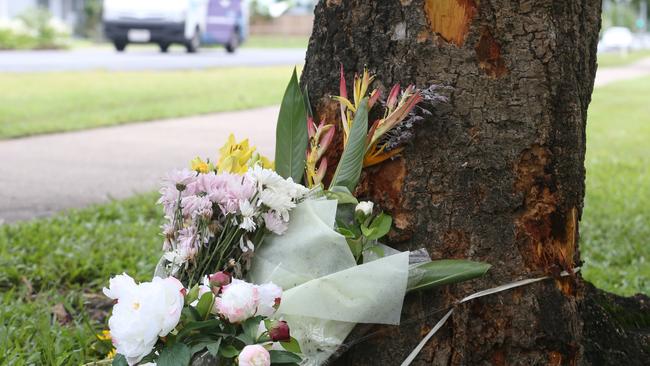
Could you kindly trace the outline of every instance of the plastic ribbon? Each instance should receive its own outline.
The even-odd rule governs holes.
[[[420,342],[404,361],[402,362],[401,366],[409,366],[428,342],[446,322],[453,313],[456,306],[468,301],[478,298],[497,293],[509,290],[513,288],[519,287],[527,285],[548,279],[553,277],[546,276],[537,278],[521,280],[506,284],[496,287],[480,291],[465,297],[455,303],[452,307]],[[560,277],[565,277],[577,273],[581,268],[576,268],[570,273],[564,270],[560,275]]]

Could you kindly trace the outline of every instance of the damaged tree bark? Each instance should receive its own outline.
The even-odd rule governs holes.
[[[338,106],[328,96],[337,94],[340,64],[351,74],[366,67],[377,74],[377,83],[386,91],[393,83],[414,84],[423,89],[433,84],[443,85],[450,100],[419,126],[414,141],[399,158],[366,170],[358,193],[374,200],[394,216],[395,229],[390,238],[398,250],[426,248],[433,258],[467,258],[488,262],[494,266],[485,278],[459,286],[407,296],[402,319],[422,319],[393,328],[354,347],[336,362],[341,365],[399,365],[442,314],[426,315],[471,292],[520,279],[550,274],[556,279],[480,299],[460,307],[442,331],[431,340],[413,364],[420,365],[560,365],[647,364],[650,356],[648,298],[625,299],[603,294],[577,276],[559,280],[559,272],[580,266],[578,247],[578,225],[584,198],[585,123],[595,75],[601,0],[403,0],[399,1],[323,0],[317,5],[315,22],[302,77],[302,86],[307,86],[318,118],[338,122]]]

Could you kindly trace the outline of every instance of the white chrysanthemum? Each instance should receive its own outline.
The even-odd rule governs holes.
[[[256,212],[256,208],[247,200],[239,200],[239,210],[242,217],[239,227],[249,232],[255,231],[256,227],[255,218]]]
[[[151,282],[147,282],[136,285],[130,276],[123,274],[111,279],[110,287],[103,292],[110,297],[116,296],[117,302],[113,309],[109,324],[112,339],[118,353],[125,356],[129,365],[134,365],[151,352],[159,337],[165,336],[175,328],[179,321],[184,302],[182,285],[177,279],[170,277],[164,279],[157,277]]]

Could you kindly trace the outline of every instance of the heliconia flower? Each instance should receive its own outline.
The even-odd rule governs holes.
[[[279,320],[281,321],[272,321],[270,325],[270,329],[268,329],[269,335],[272,341],[277,342],[287,342],[291,340],[290,331],[289,327],[286,321]]]
[[[309,138],[313,138],[316,134],[316,126],[313,120],[313,117],[309,116],[307,119],[307,124],[308,136]]]
[[[388,98],[386,102],[386,106],[389,110],[393,110],[395,107],[397,103],[398,97],[400,90],[400,85],[401,84],[397,83],[392,88],[389,94]]]
[[[372,214],[374,206],[374,203],[370,201],[361,201],[363,202],[359,202],[355,208],[355,213],[360,213],[366,216],[368,216]]]
[[[144,282],[137,285],[128,275],[124,274],[112,278],[108,289],[104,288],[104,293],[108,296],[117,300],[109,320],[109,328],[113,343],[118,353],[125,357],[129,365],[137,364],[142,358],[151,352],[159,337],[165,336],[175,328],[179,321],[184,302],[184,289],[181,283],[176,278],[170,277],[164,279],[156,277],[150,282]]]
[[[233,279],[229,285],[223,287],[221,296],[215,299],[219,313],[226,318],[232,323],[239,323],[254,316],[257,310],[259,299],[259,289],[254,285],[238,279]]]
[[[263,315],[261,316],[269,317],[274,314],[278,307],[282,296],[282,288],[281,288],[271,282],[266,284],[260,285],[257,286],[259,295],[259,302],[257,310],[256,315]]]
[[[317,171],[313,178],[313,183],[316,185],[321,183],[325,176],[327,169],[328,165],[327,158],[323,157],[325,158],[322,158]]]
[[[248,345],[243,348],[238,357],[238,366],[270,366],[271,362],[270,353],[262,346],[258,344],[253,345]]]

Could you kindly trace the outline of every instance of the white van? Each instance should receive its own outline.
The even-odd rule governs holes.
[[[248,13],[244,6],[245,2],[238,0],[104,0],[103,11],[103,22],[105,35],[114,45],[117,51],[123,51],[128,43],[153,43],[158,44],[162,52],[167,52],[169,45],[175,43],[185,45],[187,52],[193,53],[197,51],[201,42],[223,44],[229,52],[233,52],[236,47],[243,41],[247,31]],[[231,18],[227,22],[221,21],[217,24],[212,24],[208,21],[213,18],[219,20],[223,18]],[[224,29],[224,24],[229,26]]]

